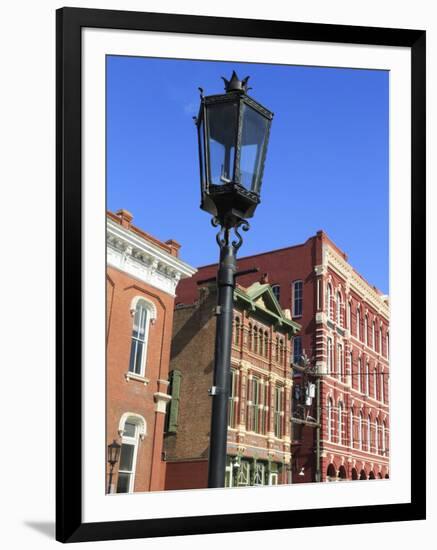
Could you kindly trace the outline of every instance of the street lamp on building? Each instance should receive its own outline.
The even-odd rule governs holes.
[[[112,484],[114,466],[118,462],[120,454],[121,449],[121,445],[116,442],[114,439],[113,442],[107,446],[107,460],[110,465],[110,471],[109,476],[108,487],[107,492],[110,493]]]
[[[217,276],[218,297],[213,387],[209,390],[213,400],[210,438],[208,487],[224,487],[226,462],[227,424],[232,328],[233,295],[237,273],[236,264],[236,254],[242,243],[240,228],[246,232],[249,228],[247,218],[252,218],[260,200],[263,171],[273,113],[248,96],[248,77],[240,81],[234,70],[230,80],[225,79],[225,94],[204,96],[202,88],[199,115],[195,119],[198,131],[201,191],[201,208],[213,216],[212,224],[220,229],[216,237],[220,250],[220,261]],[[235,238],[230,235],[232,230],[235,234]]]

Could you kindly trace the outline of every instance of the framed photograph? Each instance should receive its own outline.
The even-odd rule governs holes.
[[[71,8],[57,10],[57,540],[72,542],[425,519],[425,332],[417,321],[425,312],[425,31]]]

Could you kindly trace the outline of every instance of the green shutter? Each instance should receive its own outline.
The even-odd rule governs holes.
[[[173,370],[170,374],[170,393],[172,398],[169,403],[168,408],[168,427],[167,431],[170,433],[177,433],[179,411],[180,391],[181,381],[182,375],[179,370]]]

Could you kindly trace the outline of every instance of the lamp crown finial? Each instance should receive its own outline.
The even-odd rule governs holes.
[[[248,89],[248,85],[247,84],[250,77],[248,76],[241,80],[238,77],[234,69],[232,73],[230,80],[228,80],[224,77],[222,77],[225,84],[225,89],[226,93],[233,92],[247,93]]]

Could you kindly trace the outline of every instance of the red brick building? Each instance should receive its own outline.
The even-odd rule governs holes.
[[[347,256],[323,232],[319,232],[302,244],[239,259],[238,266],[240,270],[256,267],[268,274],[272,288],[282,308],[291,310],[291,318],[302,326],[300,334],[293,340],[293,361],[299,363],[304,349],[314,374],[308,381],[314,383],[320,380],[320,430],[308,425],[295,425],[292,444],[293,454],[293,482],[306,482],[318,480],[365,479],[384,478],[389,476],[389,307],[388,298],[363,279],[347,261]],[[216,265],[201,267],[193,278],[182,283],[178,289],[177,303],[188,303],[196,298],[196,281],[214,276]],[[308,398],[305,419],[317,420],[317,395]],[[309,390],[308,386],[303,387],[303,376],[295,370],[294,388],[295,396]],[[238,280],[242,285],[249,286],[255,279],[255,275],[245,275]]]
[[[165,463],[162,459],[164,419],[168,400],[168,373],[175,293],[179,279],[191,276],[196,271],[178,258],[180,244],[171,240],[164,242],[158,240],[132,225],[132,215],[123,209],[114,214],[107,213],[107,419],[106,432],[108,445],[114,440],[121,444],[120,458],[111,476],[109,463],[107,467],[108,483],[107,491],[122,493],[164,489]]]
[[[292,371],[290,367],[291,338],[301,327],[291,320],[288,312],[281,309],[269,284],[254,282],[248,289],[238,285],[234,293],[233,336],[231,359],[231,393],[229,401],[226,486],[269,485],[289,483],[291,478],[291,425],[290,421],[291,403]],[[215,327],[214,307],[217,299],[215,283],[201,286],[196,300],[186,304],[179,304],[175,311],[170,373],[172,399],[169,405],[165,441],[165,450],[167,465],[165,489],[183,489],[207,487],[208,458],[211,416],[211,399],[208,394],[213,378]]]

